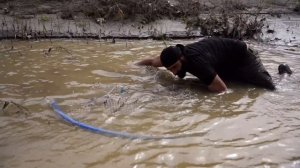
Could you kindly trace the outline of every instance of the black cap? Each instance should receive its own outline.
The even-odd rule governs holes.
[[[166,48],[161,52],[160,58],[162,65],[167,68],[174,64],[179,60],[182,55],[181,49],[179,47],[175,46],[171,46]]]

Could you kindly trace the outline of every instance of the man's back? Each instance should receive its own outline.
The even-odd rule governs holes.
[[[244,42],[237,40],[222,38],[208,38],[185,46],[184,56],[186,60],[187,64],[187,71],[201,79],[204,83],[209,84],[214,78],[217,73],[221,78],[229,78],[236,69],[235,68],[239,67],[243,60],[246,56],[247,50],[247,46]]]
[[[238,40],[222,38],[207,38],[195,43],[190,44],[185,47],[185,55],[187,59],[188,60],[192,60],[201,59],[201,61],[205,61],[207,63],[211,64],[215,69],[219,69],[223,66],[230,67],[233,65],[237,65],[242,60],[245,55],[247,51],[247,45],[243,42]]]

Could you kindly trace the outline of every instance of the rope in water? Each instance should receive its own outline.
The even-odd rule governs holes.
[[[161,137],[154,136],[140,135],[131,134],[126,132],[121,132],[109,130],[101,128],[99,128],[83,123],[72,118],[70,116],[63,112],[59,106],[56,101],[52,100],[50,103],[50,105],[56,114],[61,117],[64,121],[70,124],[78,127],[84,130],[99,134],[106,136],[112,137],[116,137],[130,139],[152,140],[169,139],[175,139],[180,138],[187,137],[187,135],[171,136]]]

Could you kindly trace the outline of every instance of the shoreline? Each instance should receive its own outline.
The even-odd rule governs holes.
[[[299,31],[300,13],[296,9],[300,4],[297,0],[289,1],[277,0],[272,2],[255,0],[246,1],[242,0],[232,0],[222,1],[218,0],[208,1],[181,1],[173,0],[147,4],[143,4],[138,1],[119,1],[113,4],[118,10],[104,16],[99,15],[107,10],[110,4],[105,4],[101,1],[78,0],[70,2],[50,1],[42,2],[38,1],[12,0],[0,2],[0,40],[11,40],[15,39],[22,40],[55,39],[90,39],[105,40],[112,39],[142,40],[151,39],[156,40],[189,39],[200,38],[206,36],[215,36],[257,41],[283,43],[292,43],[300,44],[300,35]],[[147,11],[138,10],[135,5],[139,5]],[[126,9],[133,9],[132,14]],[[151,15],[148,21],[143,20]],[[148,9],[151,13],[147,14]],[[87,14],[96,14],[91,16]]]
[[[159,20],[146,25],[142,25],[138,23],[129,21],[119,22],[109,22],[101,25],[93,23],[89,20],[84,20],[85,26],[80,26],[79,21],[69,20],[63,22],[63,20],[54,18],[57,15],[39,15],[34,18],[18,20],[18,22],[11,17],[0,15],[0,19],[5,17],[6,23],[0,30],[0,40],[28,40],[51,39],[85,39],[108,40],[122,39],[123,40],[145,40],[149,39],[156,40],[168,40],[191,39],[199,38],[207,36],[202,34],[200,29],[190,29],[186,28],[186,24],[179,20]],[[300,15],[294,14],[283,14],[279,17],[270,16],[266,17],[262,31],[254,41],[268,42],[278,44],[290,44],[294,46],[296,45],[300,46],[300,32],[298,31],[300,28]],[[46,22],[41,22],[40,19],[47,17],[50,19]]]

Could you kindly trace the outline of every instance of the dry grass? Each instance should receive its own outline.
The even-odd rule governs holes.
[[[180,1],[175,5],[170,4],[168,0],[90,0],[88,1],[83,1],[76,4],[68,5],[64,5],[66,9],[63,9],[62,14],[63,18],[74,18],[73,15],[79,12],[83,13],[86,16],[93,18],[103,18],[106,20],[117,20],[132,19],[141,21],[143,23],[147,23],[163,18],[177,18],[189,16],[193,15],[193,16],[197,15],[202,12],[206,7],[199,2],[192,0],[184,0]]]
[[[211,13],[205,16],[200,16],[195,18],[191,18],[187,20],[187,29],[191,30],[196,29],[200,29],[202,34],[206,36],[219,36],[238,39],[248,39],[255,38],[257,34],[261,33],[262,29],[264,25],[265,17],[259,17],[259,15],[255,15],[232,13],[224,10],[223,12],[219,14]]]

